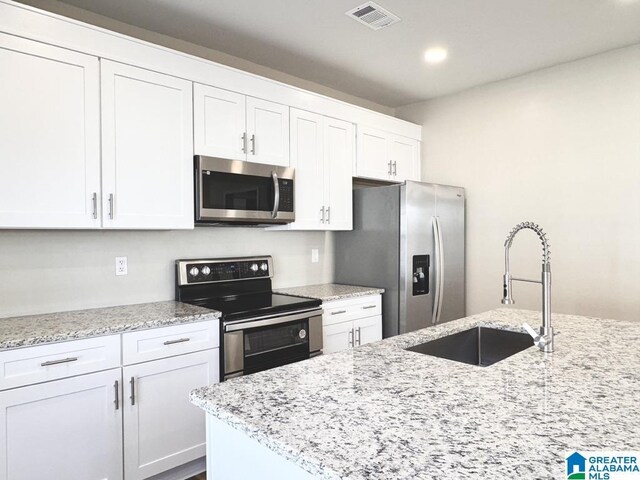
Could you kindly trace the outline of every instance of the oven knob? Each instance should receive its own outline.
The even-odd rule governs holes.
[[[251,265],[250,268],[253,272],[257,272],[259,268],[257,264],[255,263]]]
[[[209,266],[203,266],[201,270],[201,272],[204,276],[208,276],[211,272],[211,270]]]
[[[267,271],[268,269],[268,267],[267,263],[262,263],[260,267],[262,271]]]
[[[198,268],[194,266],[189,270],[189,274],[193,277],[196,277],[198,275],[199,271],[199,269]]]
[[[307,334],[306,330],[302,329],[301,329],[298,334],[300,339],[304,339],[307,335]]]

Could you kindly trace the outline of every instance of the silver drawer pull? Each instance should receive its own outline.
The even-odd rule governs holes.
[[[331,312],[331,315],[336,315],[346,313],[346,310],[341,310],[337,311]]]
[[[366,305],[368,306],[363,306],[362,309],[367,309],[376,308],[376,305]]]
[[[169,340],[164,342],[164,345],[169,345],[186,342],[190,341],[190,338],[181,338],[179,339],[173,340]]]
[[[60,364],[73,362],[78,360],[78,357],[70,357],[68,358],[48,361],[41,363],[41,366],[46,367],[44,366],[48,366]]]

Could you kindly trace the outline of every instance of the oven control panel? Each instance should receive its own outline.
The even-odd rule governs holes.
[[[270,278],[272,275],[272,261],[271,257],[248,257],[248,258],[213,260],[180,260],[176,262],[178,281],[179,285],[230,281],[239,280],[247,280],[261,278]]]

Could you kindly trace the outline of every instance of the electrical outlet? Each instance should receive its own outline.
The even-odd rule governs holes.
[[[124,275],[128,275],[128,270],[127,257],[116,257],[115,260],[115,272],[116,276]]]
[[[314,263],[318,263],[319,261],[319,249],[315,248],[311,250],[311,262]]]

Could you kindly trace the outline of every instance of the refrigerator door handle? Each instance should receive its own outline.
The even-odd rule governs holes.
[[[443,303],[444,290],[445,272],[444,266],[445,266],[444,258],[445,252],[445,247],[443,239],[442,229],[438,215],[436,219],[438,234],[438,243],[439,247],[438,252],[438,268],[439,288],[438,311],[437,309],[436,323],[440,323],[440,321]]]
[[[436,274],[434,298],[432,320],[432,324],[437,324],[440,319],[443,291],[443,279],[444,275],[443,268],[444,264],[443,257],[443,246],[442,237],[439,219],[436,215],[432,219],[432,227],[433,227],[435,258],[434,263],[436,267]]]

